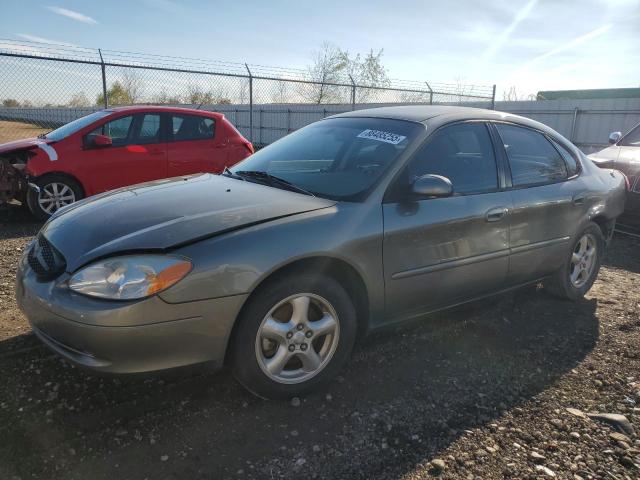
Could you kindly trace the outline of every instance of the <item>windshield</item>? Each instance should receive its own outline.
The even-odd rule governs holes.
[[[96,121],[109,115],[114,112],[102,110],[77,119],[66,124],[44,135],[46,139],[54,141],[59,141],[76,132]]]
[[[386,171],[424,127],[416,123],[398,120],[367,118],[336,118],[321,121],[308,126],[289,135],[254,154],[231,169],[232,173],[260,171],[286,181],[317,196],[338,200],[357,201],[376,185]]]

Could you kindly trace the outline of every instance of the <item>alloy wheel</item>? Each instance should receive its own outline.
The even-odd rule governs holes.
[[[292,384],[307,381],[322,371],[330,361],[337,347],[340,333],[339,320],[335,310],[327,300],[317,295],[309,293],[301,293],[286,298],[276,304],[263,319],[257,333],[255,347],[256,355],[260,368],[271,379],[279,383]]]
[[[42,210],[48,214],[52,214],[59,209],[76,201],[76,197],[74,191],[67,185],[63,183],[53,182],[41,187],[38,196],[38,202]]]
[[[595,237],[589,233],[585,233],[577,243],[571,256],[570,277],[571,284],[576,288],[580,288],[588,282],[594,270],[596,263],[597,243]]]

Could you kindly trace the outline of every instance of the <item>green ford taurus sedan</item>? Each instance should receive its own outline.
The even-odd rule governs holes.
[[[584,295],[594,282],[617,216],[624,210],[625,182],[621,173],[598,168],[564,137],[540,123],[513,115],[487,110],[455,107],[409,106],[354,111],[319,121],[281,139],[218,176],[207,174],[169,179],[126,188],[83,200],[57,212],[44,226],[22,257],[17,277],[16,298],[38,337],[58,354],[86,368],[113,373],[146,372],[204,363],[215,369],[229,364],[239,381],[257,395],[274,398],[303,394],[330,380],[346,362],[357,338],[376,328],[530,283],[542,282],[553,293],[575,301]]]

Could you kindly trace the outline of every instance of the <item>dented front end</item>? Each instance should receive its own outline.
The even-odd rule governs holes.
[[[28,186],[27,163],[34,155],[30,148],[13,151],[0,153],[0,204],[6,203],[14,199],[24,201]]]

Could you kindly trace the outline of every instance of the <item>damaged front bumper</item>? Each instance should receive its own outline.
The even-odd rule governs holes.
[[[28,152],[17,152],[7,155],[0,156],[0,204],[6,203],[14,199],[24,201],[28,190],[32,185],[37,188],[36,184],[30,183],[26,169],[27,161],[29,157]]]

